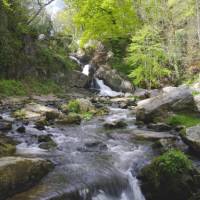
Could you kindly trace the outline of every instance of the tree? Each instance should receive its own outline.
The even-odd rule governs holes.
[[[169,75],[170,74],[170,70],[165,67],[167,57],[166,59],[164,48],[163,50],[162,46],[161,39],[156,29],[153,29],[149,26],[145,26],[135,34],[132,38],[132,42],[130,45],[129,50],[128,48],[129,54],[127,60],[128,64],[133,68],[129,76],[133,81],[134,84],[138,86],[146,87],[150,88],[154,87],[158,87],[162,78]]]
[[[131,34],[132,34],[136,27],[138,23],[138,19],[135,10],[132,0],[74,0],[66,0],[69,8],[77,10],[74,17],[74,21],[79,28],[82,33],[81,40],[81,45],[85,44],[88,40],[96,40],[103,41],[112,38],[122,37],[126,37]]]

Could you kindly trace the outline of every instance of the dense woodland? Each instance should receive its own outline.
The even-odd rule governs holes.
[[[158,88],[167,84],[177,84],[195,78],[199,72],[200,22],[200,6],[198,0],[188,0],[184,1],[174,0],[164,0],[136,1],[128,0],[118,1],[112,0],[97,1],[87,0],[76,1],[65,0],[66,7],[58,13],[52,19],[45,9],[54,1],[38,1],[30,0],[17,1],[2,0],[0,9],[1,19],[0,26],[1,38],[0,57],[1,79],[26,79],[31,73],[31,78],[38,78],[32,76],[32,72],[36,69],[37,72],[46,74],[48,80],[48,74],[52,71],[59,71],[61,67],[71,69],[73,65],[66,55],[81,48],[86,51],[96,48],[100,41],[107,50],[112,52],[113,56],[109,61],[113,68],[127,75],[132,82],[137,86],[145,88]],[[38,40],[38,36],[42,34],[46,36],[46,40]]]

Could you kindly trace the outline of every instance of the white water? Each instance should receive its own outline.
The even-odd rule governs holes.
[[[92,65],[88,64],[84,66],[82,73],[88,76],[89,75],[89,71],[91,67],[91,66]]]
[[[100,96],[106,96],[113,97],[122,96],[123,94],[124,93],[114,91],[109,87],[108,86],[104,84],[103,80],[101,80],[97,78],[95,79],[100,88],[100,94],[99,92]]]
[[[76,61],[78,65],[81,65],[81,63],[77,58],[73,56],[69,56],[70,59],[75,61],[75,63]]]

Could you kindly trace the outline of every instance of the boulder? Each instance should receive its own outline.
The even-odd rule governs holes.
[[[136,89],[133,95],[139,99],[141,100],[146,99],[152,97],[158,96],[160,93],[161,92],[157,89],[149,90],[140,88],[136,88]]]
[[[24,127],[23,125],[19,127],[15,130],[20,133],[25,133],[26,131],[25,125]]]
[[[42,117],[46,116],[46,113],[48,113],[47,116],[52,118],[52,116],[54,117],[58,115],[59,111],[56,109],[45,106],[41,104],[35,103],[28,103],[30,104],[26,104],[25,107],[20,110],[15,111],[14,113],[14,117],[21,119],[37,120],[42,118]]]
[[[112,104],[117,105],[121,108],[124,109],[128,108],[130,106],[136,106],[136,99],[132,96],[128,97],[122,97],[114,98],[110,100],[112,103]]]
[[[106,65],[103,65],[102,67],[101,65],[95,73],[95,77],[96,77],[104,81],[106,85],[107,85],[111,88],[116,91],[123,92],[128,92],[132,93],[134,90],[134,88],[130,81],[127,80],[120,75],[115,69],[110,69],[112,68]]]
[[[43,149],[48,149],[46,150],[54,148],[58,145],[52,140],[54,139],[52,139],[50,134],[46,135],[39,135],[38,138],[38,142],[39,144],[40,142],[39,147]]]
[[[152,130],[160,132],[161,130],[161,132],[164,131],[169,131],[173,128],[169,125],[164,123],[157,123],[153,124],[155,123],[151,123],[147,125],[148,130],[149,129],[153,129]]]
[[[16,142],[11,138],[4,135],[0,133],[0,157],[5,156],[9,156],[14,154],[16,150]]]
[[[173,135],[167,132],[159,132],[149,131],[136,129],[134,130],[133,131],[133,138],[139,140],[155,141],[162,139],[176,139],[176,136]]]
[[[195,104],[193,96],[189,88],[182,86],[178,87],[170,87],[164,88],[162,94],[159,95],[145,100],[139,101],[138,104],[136,111],[136,118],[138,121],[142,121],[146,123],[148,123],[156,121],[156,119],[162,120],[162,118],[165,118],[169,112],[197,112],[197,108]]]
[[[182,130],[181,136],[184,142],[194,151],[200,155],[200,125],[192,127],[185,129],[187,130]]]
[[[0,131],[8,131],[12,129],[12,122],[4,120],[5,119],[0,119]]]
[[[148,165],[143,168],[138,178],[141,180],[141,188],[147,200],[167,200],[171,199],[176,200],[187,200],[199,189],[200,183],[199,177],[200,175],[198,171],[192,166],[191,162],[182,152],[175,150],[170,150],[164,154],[159,157],[155,159]]]
[[[34,125],[36,126],[33,126],[37,129],[43,131],[41,130],[45,130],[45,126],[49,124],[48,123],[45,119],[38,119],[40,120],[36,121]]]
[[[90,100],[81,98],[79,99],[77,99],[77,100],[79,104],[79,108],[81,113],[92,111],[96,110],[95,109],[94,105],[92,104]]]
[[[60,117],[61,113],[59,111],[55,110],[50,110],[52,111],[49,111],[45,113],[46,117],[47,122],[48,121],[51,121],[56,119]]]
[[[104,128],[108,129],[112,129],[125,128],[127,125],[127,123],[122,120],[112,120],[114,121],[109,121],[104,124]]]
[[[34,185],[50,171],[53,167],[52,163],[48,161],[41,159],[37,158],[27,159],[29,158],[13,157],[2,157],[4,158],[0,158],[0,200],[3,200],[17,193],[22,192],[28,189]]]
[[[84,74],[83,73],[79,71],[74,70],[70,73],[69,82],[70,87],[82,88],[86,88],[88,85],[89,81],[89,77]]]
[[[81,116],[79,114],[71,113],[70,114],[61,118],[55,121],[59,124],[63,125],[74,124],[78,124],[78,126],[81,122]]]

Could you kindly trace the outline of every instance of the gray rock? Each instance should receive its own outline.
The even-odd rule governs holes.
[[[186,129],[183,133],[183,130],[181,135],[182,137],[184,142],[194,151],[199,154],[200,154],[200,125],[192,127]]]
[[[8,131],[12,129],[12,122],[1,119],[0,120],[0,131]]]
[[[20,133],[25,133],[26,131],[26,130],[25,126],[21,125],[23,126],[18,127],[16,131]]]
[[[173,128],[171,126],[164,123],[159,123],[153,124],[155,123],[151,123],[147,125],[147,128],[151,129],[155,131],[159,131],[157,132],[162,131],[169,131]]]
[[[104,127],[107,129],[112,129],[125,128],[127,125],[127,123],[122,120],[115,120],[111,121],[109,123],[109,121],[104,124]]]
[[[88,86],[89,80],[88,76],[84,75],[82,72],[78,71],[75,71],[75,70],[71,72],[70,75],[69,80],[69,84],[71,87],[84,88]]]
[[[57,123],[62,125],[75,124],[79,125],[81,123],[81,119],[80,115],[74,113],[70,113],[70,114],[55,121],[57,122]]]
[[[136,129],[136,130],[133,131],[133,138],[138,140],[142,140],[155,141],[162,139],[176,139],[176,136],[173,135],[166,132],[160,132],[148,131]]]
[[[53,168],[53,164],[48,161],[41,159],[37,158],[27,159],[29,158],[13,157],[2,157],[4,158],[0,158],[0,200],[3,200],[15,194],[23,191],[28,189],[34,185],[52,169]]]
[[[192,95],[190,90],[186,87],[180,86],[182,87],[168,87],[163,89],[163,93],[155,97],[150,98],[145,100],[139,101],[138,104],[136,112],[136,116],[137,120],[142,121],[146,123],[154,122],[156,118],[162,119],[160,118],[164,118],[167,116],[168,112],[189,112],[187,111],[193,112],[197,112],[197,108],[194,101],[193,95]]]

